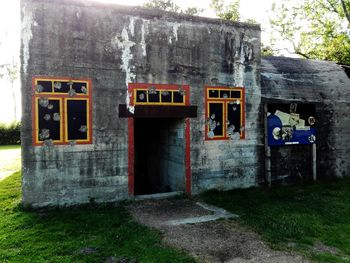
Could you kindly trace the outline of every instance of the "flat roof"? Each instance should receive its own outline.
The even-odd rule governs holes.
[[[175,20],[180,22],[185,21],[197,23],[203,23],[219,25],[223,25],[234,26],[240,28],[246,28],[256,30],[261,30],[260,24],[254,24],[242,22],[236,22],[224,20],[216,18],[211,18],[198,16],[194,16],[172,12],[165,11],[158,9],[148,8],[137,6],[128,6],[111,3],[104,3],[88,0],[49,0],[51,1],[43,0],[22,0],[22,3],[26,2],[28,3],[32,2],[34,3],[36,2],[48,4],[65,5],[71,5],[85,7],[103,8],[112,9],[116,12],[129,15],[137,16],[148,19],[158,19]]]

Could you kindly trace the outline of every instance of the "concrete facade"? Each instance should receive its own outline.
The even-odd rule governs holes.
[[[153,10],[91,3],[86,1],[56,1],[22,0],[22,40],[21,49],[22,69],[23,125],[22,131],[23,157],[23,204],[35,207],[55,205],[70,205],[91,202],[112,202],[130,197],[128,190],[128,129],[127,120],[118,117],[118,104],[128,104],[128,83],[146,83],[190,85],[190,104],[198,107],[198,117],[190,120],[191,168],[191,194],[211,188],[229,189],[235,187],[247,187],[257,185],[261,166],[258,153],[262,146],[259,118],[260,98],[260,28],[256,25],[233,23],[225,23],[217,20],[179,15]],[[92,96],[93,144],[75,145],[33,146],[32,132],[34,128],[32,124],[31,85],[33,76],[63,76],[71,78],[88,77],[92,82]],[[246,93],[246,139],[235,141],[204,141],[205,122],[204,86],[217,86],[244,86]]]
[[[224,22],[220,20],[187,16],[155,10],[94,3],[76,0],[21,0],[22,15],[21,70],[23,112],[22,117],[23,205],[33,207],[64,206],[94,202],[113,202],[134,197],[130,182],[130,120],[119,117],[118,106],[124,103],[132,114],[135,108],[130,104],[129,83],[189,85],[189,105],[197,106],[197,118],[181,119],[167,127],[159,140],[162,141],[159,153],[149,162],[156,162],[164,156],[160,170],[167,175],[163,180],[174,190],[180,190],[195,194],[212,188],[221,189],[244,188],[258,185],[264,182],[264,132],[262,108],[262,98],[267,102],[277,99],[285,100],[303,98],[304,90],[282,92],[285,84],[290,88],[294,80],[283,82],[285,77],[272,58],[261,61],[260,27],[256,25]],[[92,144],[49,145],[35,146],[32,135],[36,128],[33,124],[32,81],[34,76],[42,76],[74,78],[88,78],[92,84],[91,106],[92,118]],[[245,91],[244,120],[245,139],[232,140],[205,140],[205,128],[207,121],[205,110],[205,86],[243,87]],[[321,161],[318,168],[326,174],[346,175],[349,168],[349,162],[344,159],[345,154],[349,153],[350,145],[338,141],[334,134],[336,128],[347,134],[348,118],[345,124],[334,121],[330,128],[321,129],[321,133],[327,133],[329,140],[319,147]],[[341,86],[349,99],[349,80],[341,68],[333,63],[322,64],[326,70],[299,76],[308,79],[313,78],[313,84],[324,87],[325,98],[309,92],[311,102],[319,102],[321,115],[325,112],[345,119],[344,107],[350,108],[346,101],[333,101],[338,91],[327,90],[323,82],[327,77],[328,67],[338,73],[336,87]],[[330,155],[322,155],[321,151],[337,147]],[[298,71],[290,75],[292,79],[304,71]],[[181,159],[182,154],[189,157],[187,167],[185,159]],[[189,153],[184,153],[185,144],[189,146]],[[182,131],[189,130],[189,136],[183,136]],[[318,62],[310,62],[314,68],[319,66]],[[325,99],[331,100],[331,104],[323,105]],[[276,174],[285,168],[277,167]],[[263,70],[261,87],[261,65]]]

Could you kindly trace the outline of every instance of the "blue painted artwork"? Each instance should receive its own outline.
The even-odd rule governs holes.
[[[272,104],[268,105],[268,115],[267,119],[268,131],[268,146],[278,146],[299,144],[302,145],[312,144],[316,143],[315,113],[315,109],[314,105],[308,104],[297,104],[294,103],[290,104]]]

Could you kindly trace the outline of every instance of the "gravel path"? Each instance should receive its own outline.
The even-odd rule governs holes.
[[[158,229],[163,233],[163,242],[168,245],[178,248],[187,252],[202,262],[262,263],[303,263],[310,262],[300,256],[294,253],[272,250],[262,241],[259,235],[241,226],[233,219],[224,219],[213,221],[190,224],[172,225],[169,222],[191,218],[213,215],[212,211],[207,210],[202,207],[197,205],[195,201],[187,199],[174,199],[170,200],[152,200],[136,202],[127,207],[130,212],[139,223]]]
[[[21,155],[21,149],[20,148],[16,149],[0,150],[0,180],[2,180],[11,175],[20,169]]]

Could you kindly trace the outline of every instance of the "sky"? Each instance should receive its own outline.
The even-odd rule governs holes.
[[[0,65],[13,63],[19,65],[20,30],[20,13],[19,0],[11,0],[7,1],[0,1]],[[269,13],[273,0],[241,0],[240,13],[243,20],[252,18],[262,25],[262,41],[266,43],[268,42],[269,34]],[[12,91],[10,82],[5,79],[0,79],[0,88],[1,92],[0,101],[0,123],[7,123],[15,120],[14,113],[14,102],[12,96]],[[200,16],[215,17],[215,15],[209,6],[210,0],[174,0],[175,3],[183,8],[194,6],[206,9]],[[19,78],[14,82],[16,102],[18,112],[21,113],[20,83]],[[125,5],[126,0],[93,0],[93,1],[113,3]],[[142,5],[146,0],[127,0],[128,5]],[[16,118],[20,120],[20,113]]]

